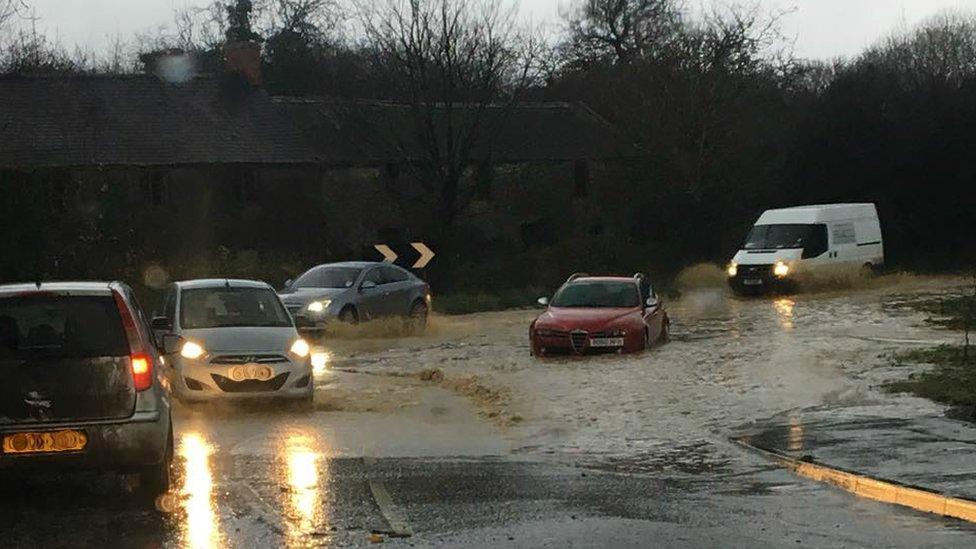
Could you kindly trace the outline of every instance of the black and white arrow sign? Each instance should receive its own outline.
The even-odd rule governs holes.
[[[419,255],[417,259],[410,268],[417,269],[421,269],[426,267],[436,255],[424,242],[413,242],[409,244]],[[400,256],[389,244],[375,244],[374,247],[383,257],[384,262],[395,263]],[[400,247],[397,248],[402,252],[407,251]]]
[[[428,265],[435,255],[435,253],[427,246],[422,242],[414,242],[410,245],[420,253],[419,259],[413,264],[412,268],[417,269],[423,268]]]

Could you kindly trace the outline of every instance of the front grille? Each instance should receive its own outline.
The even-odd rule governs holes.
[[[574,351],[579,352],[585,347],[587,339],[587,332],[580,330],[575,331],[571,332],[571,344]]]
[[[226,377],[216,374],[211,374],[212,379],[222,391],[229,393],[271,392],[279,390],[284,384],[289,374],[286,372],[266,381],[254,380],[248,380],[236,382]]]
[[[738,265],[738,275],[742,278],[761,278],[769,276],[772,269],[772,265]]]
[[[289,362],[288,358],[282,355],[274,354],[236,354],[232,355],[218,355],[211,359],[211,364],[227,365],[242,364],[249,364],[256,363],[260,364],[281,363]]]

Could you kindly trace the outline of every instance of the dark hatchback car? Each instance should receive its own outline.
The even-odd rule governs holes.
[[[130,288],[120,283],[69,282],[0,286],[0,470],[81,468],[139,474],[142,495],[153,497],[169,489],[173,442],[169,397],[158,376],[161,362],[147,319]]]

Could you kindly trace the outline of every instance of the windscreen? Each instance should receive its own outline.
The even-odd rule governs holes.
[[[639,306],[639,298],[636,284],[624,282],[610,282],[594,281],[574,283],[563,287],[554,297],[551,305],[555,307],[576,308],[631,308]]]
[[[222,287],[218,288],[205,288],[184,290],[181,295],[180,311],[180,323],[182,328],[190,329],[226,327],[287,327],[292,325],[290,317],[273,291],[269,289]]]
[[[294,288],[348,288],[353,286],[361,273],[362,269],[353,267],[318,267],[307,272],[297,279],[293,285]]]
[[[772,249],[801,249],[815,244],[819,245],[820,239],[826,235],[826,227],[821,224],[773,224],[769,225],[758,225],[754,226],[747,238],[743,248],[747,250]]]
[[[116,357],[128,355],[129,349],[116,304],[112,296],[68,296],[40,294],[0,299],[0,359]]]

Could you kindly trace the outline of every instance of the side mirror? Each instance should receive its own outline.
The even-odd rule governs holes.
[[[152,318],[151,326],[153,331],[168,332],[172,331],[173,327],[173,322],[168,318],[164,316],[157,316]]]
[[[289,289],[294,281],[293,279],[289,279],[285,281],[283,289]]]
[[[360,292],[361,292],[375,288],[377,285],[375,282],[371,281],[365,281],[361,284],[360,288]]]
[[[537,301],[537,303],[541,306],[546,307],[548,306],[550,301],[548,297],[540,297]]]
[[[650,308],[657,307],[660,303],[660,299],[655,296],[651,296],[653,297],[648,297],[645,303],[646,308]]]
[[[164,334],[161,339],[161,349],[164,355],[168,355],[175,354],[179,352],[183,340],[182,337],[175,334]]]

